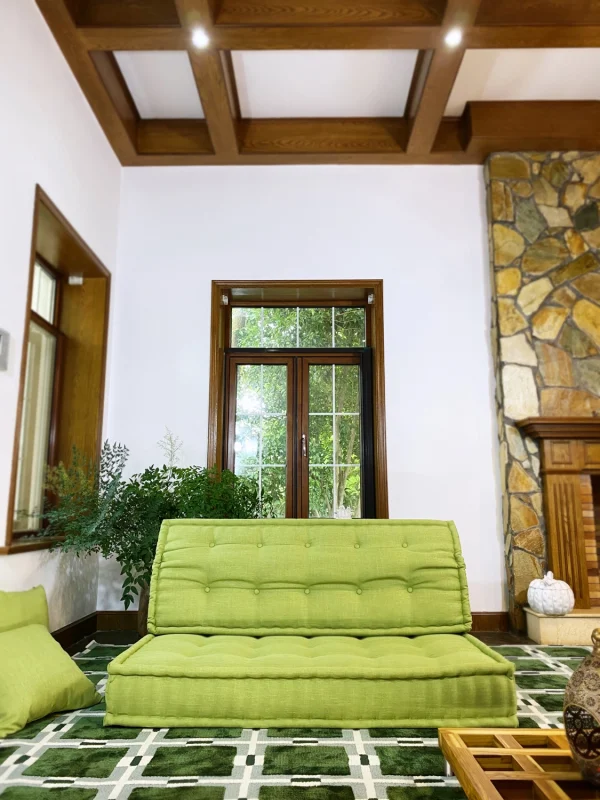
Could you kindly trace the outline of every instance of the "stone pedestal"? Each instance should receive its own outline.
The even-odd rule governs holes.
[[[596,628],[600,627],[600,608],[578,609],[562,617],[552,617],[533,611],[530,607],[525,607],[527,626],[527,633],[530,639],[539,644],[551,645],[589,646],[592,632]]]

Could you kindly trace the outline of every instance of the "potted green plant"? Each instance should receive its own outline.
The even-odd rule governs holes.
[[[106,558],[115,557],[120,566],[123,579],[122,599],[126,609],[139,597],[138,629],[142,635],[146,632],[148,590],[158,534],[163,520],[177,518],[256,518],[269,515],[271,504],[269,497],[260,496],[258,482],[252,478],[239,476],[225,470],[176,466],[177,440],[168,433],[160,444],[167,455],[168,463],[161,467],[152,466],[126,479],[122,476],[130,453],[122,444],[104,442],[98,467],[74,449],[70,465],[61,464],[48,470],[47,488],[50,499],[43,516],[47,524],[43,535],[57,536],[55,547],[80,556],[97,552]]]

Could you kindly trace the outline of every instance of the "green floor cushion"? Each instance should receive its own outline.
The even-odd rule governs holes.
[[[517,726],[514,666],[470,635],[435,634],[415,637],[389,636],[357,638],[346,636],[260,636],[171,634],[167,636],[148,636],[110,663],[105,724],[160,727],[370,727]]]
[[[48,628],[48,610],[45,590],[41,585],[26,591],[12,592],[0,591],[0,633],[27,625],[36,624],[42,625]]]
[[[101,700],[94,686],[53,638],[44,624],[31,624],[0,632],[0,739],[23,728],[27,723],[52,713],[90,706]]]

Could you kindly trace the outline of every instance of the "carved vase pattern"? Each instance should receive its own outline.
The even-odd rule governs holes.
[[[564,724],[573,756],[584,778],[596,786],[600,786],[600,627],[592,633],[593,651],[582,663],[571,677],[565,691],[564,714]]]

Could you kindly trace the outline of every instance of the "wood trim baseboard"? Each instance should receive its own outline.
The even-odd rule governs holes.
[[[97,612],[93,612],[53,632],[52,636],[65,650],[69,650],[73,645],[82,640],[93,636],[97,629]]]
[[[97,625],[96,630],[101,631],[133,631],[137,630],[137,620],[138,612],[135,610],[128,611],[124,610],[116,611],[107,611],[101,610],[96,612],[97,616]]]
[[[115,611],[98,610],[95,614],[91,614],[55,632],[53,636],[64,646],[63,640],[70,644],[72,636],[74,641],[78,641],[86,636],[91,635],[97,631],[128,631],[137,630],[137,610],[128,611],[123,610]],[[473,625],[472,632],[510,632],[508,612],[472,612]]]
[[[508,612],[472,612],[472,632],[510,632],[509,617]]]

